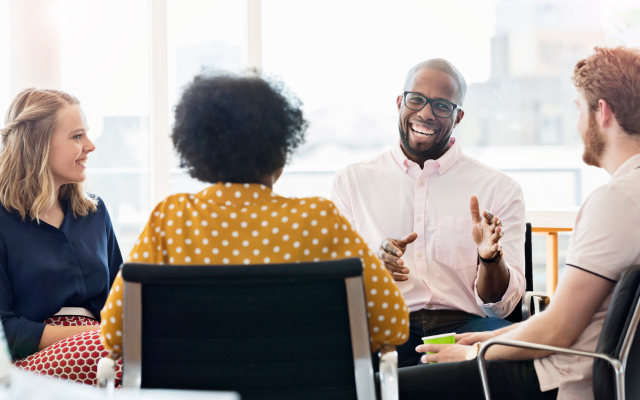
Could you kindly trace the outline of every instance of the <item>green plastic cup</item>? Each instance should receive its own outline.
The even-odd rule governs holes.
[[[430,336],[421,338],[425,344],[455,344],[455,333],[446,333],[448,334],[443,334]],[[429,362],[429,364],[435,364],[438,362]],[[433,354],[432,352],[428,352],[425,354]]]

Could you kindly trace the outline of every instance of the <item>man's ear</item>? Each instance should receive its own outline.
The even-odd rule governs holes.
[[[403,95],[398,95],[396,102],[397,104],[397,108],[399,112],[402,106]]]
[[[459,110],[456,116],[456,120],[454,124],[454,129],[459,124],[464,116],[464,110],[460,109]]]
[[[606,128],[610,126],[615,120],[615,116],[612,111],[610,106],[607,101],[603,99],[598,99],[598,107],[596,113],[596,117],[601,128]]]

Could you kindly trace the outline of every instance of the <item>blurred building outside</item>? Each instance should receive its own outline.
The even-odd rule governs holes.
[[[581,159],[582,146],[575,128],[574,90],[569,78],[575,62],[591,52],[595,45],[640,45],[640,4],[636,1],[619,0],[623,6],[608,8],[596,0],[495,0],[495,25],[490,50],[491,74],[484,82],[470,82],[464,106],[465,118],[454,133],[465,153],[514,177],[524,190],[527,210],[576,210],[592,190],[610,179],[604,171],[585,166]],[[146,20],[147,6],[138,5],[124,17],[116,11],[118,7],[66,0],[67,20],[81,21],[80,25],[63,25],[63,88],[79,96],[85,105],[98,151],[91,155],[90,184],[107,203],[125,259],[155,204],[149,204],[149,133],[147,104],[138,100],[149,90],[143,82],[147,66],[147,26],[134,21]],[[346,105],[338,103],[304,108],[310,124],[306,144],[298,150],[274,189],[284,196],[329,196],[334,172],[346,165],[378,155],[398,141],[397,118],[394,98],[384,105],[377,104],[357,90],[345,92],[362,103]],[[184,85],[202,71],[239,71],[241,67],[240,22],[240,7],[223,2],[183,1],[168,0],[170,103],[174,107]],[[209,185],[191,178],[181,169],[174,154],[171,171],[172,192],[196,192]],[[544,290],[545,237],[534,236],[535,290]],[[131,82],[100,82],[101,77],[113,78],[106,72],[123,66],[109,63],[123,56],[130,57],[127,68],[135,67],[136,74],[128,73]],[[214,15],[232,22],[227,32],[212,23],[207,36],[195,28]],[[268,29],[275,9],[282,10],[284,2],[265,0],[263,30]],[[87,62],[88,53],[98,55],[94,68],[83,68],[86,76],[70,69]],[[0,80],[0,96],[5,110],[9,100],[9,78]],[[9,39],[7,24],[0,24],[0,48],[8,47]],[[560,266],[564,265],[568,234],[560,236]],[[119,31],[103,37],[92,28],[103,30],[111,23],[121,27]],[[0,2],[0,21],[8,20],[8,1]],[[308,79],[332,80],[336,77],[319,72],[312,73]],[[130,104],[126,111],[105,104],[118,104],[129,97]],[[98,25],[82,15],[99,10]],[[7,63],[0,63],[0,76],[9,77]],[[109,88],[118,84],[132,89],[128,92]],[[105,98],[104,104],[91,96],[92,91]],[[281,64],[269,68],[278,77]],[[386,77],[401,84],[402,76]],[[376,26],[362,25],[363,34]],[[369,22],[353,19],[356,27]],[[285,84],[295,80],[284,74]],[[323,34],[308,30],[305,35]],[[610,23],[602,22],[606,13]],[[200,13],[198,7],[210,7]],[[80,32],[91,40],[81,38]]]

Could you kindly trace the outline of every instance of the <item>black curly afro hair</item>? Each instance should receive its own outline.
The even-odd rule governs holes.
[[[175,122],[171,137],[180,158],[180,166],[187,169],[191,177],[206,182],[260,183],[265,177],[284,167],[294,150],[304,142],[304,135],[308,124],[300,110],[301,102],[292,94],[288,93],[281,81],[268,80],[255,76],[212,75],[200,74],[187,86],[175,110]]]

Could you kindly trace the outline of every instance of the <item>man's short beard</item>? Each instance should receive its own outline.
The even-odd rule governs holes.
[[[599,167],[606,145],[603,135],[595,119],[595,112],[589,111],[588,127],[584,137],[584,152],[582,157],[584,162],[588,165]]]
[[[433,144],[433,146],[428,149],[423,151],[413,148],[411,148],[408,139],[409,133],[404,132],[400,124],[398,127],[402,145],[405,150],[406,151],[413,156],[423,160],[436,159],[441,156],[445,147],[449,144],[451,135],[453,130],[451,130],[447,136],[440,141]]]

